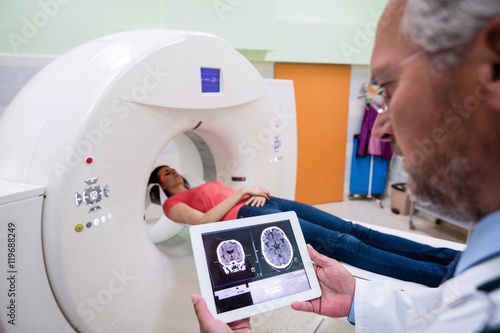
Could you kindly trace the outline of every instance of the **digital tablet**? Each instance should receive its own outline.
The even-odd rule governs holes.
[[[289,305],[294,301],[304,301],[320,297],[321,292],[298,220],[295,212],[280,213],[240,219],[192,226],[189,229],[201,295],[205,298],[208,308],[215,317],[227,323]]]

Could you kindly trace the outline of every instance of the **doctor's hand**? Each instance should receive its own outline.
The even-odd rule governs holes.
[[[355,286],[355,278],[337,261],[321,254],[314,250],[312,246],[308,244],[308,251],[314,264],[315,271],[319,281],[322,292],[322,297],[304,302],[293,302],[291,306],[295,310],[307,312],[313,312],[317,314],[333,317],[343,317],[348,316],[354,296]]]
[[[206,306],[205,300],[199,295],[193,294],[191,298],[198,321],[200,326],[200,333],[251,333],[250,320],[249,318],[240,320],[232,323],[226,324],[221,321],[214,318]]]

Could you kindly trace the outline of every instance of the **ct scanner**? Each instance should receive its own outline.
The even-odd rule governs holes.
[[[293,85],[290,81],[264,80],[250,62],[218,37],[193,32],[162,30],[140,30],[110,35],[79,46],[50,63],[27,84],[0,118],[0,246],[1,277],[0,282],[0,332],[75,332],[196,332],[198,327],[190,302],[190,294],[199,290],[185,227],[161,218],[157,223],[150,223],[151,213],[148,208],[147,181],[150,173],[157,164],[170,163],[181,172],[195,175],[205,180],[219,179],[234,187],[257,184],[264,185],[276,196],[293,198],[295,190],[296,158],[296,129]]]

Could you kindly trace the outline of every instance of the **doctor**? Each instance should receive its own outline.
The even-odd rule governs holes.
[[[424,0],[390,0],[379,22],[371,63],[372,83],[381,88],[383,100],[377,107],[382,112],[375,125],[374,133],[385,140],[396,139],[403,155],[405,167],[411,177],[410,188],[420,201],[428,201],[451,213],[476,221],[475,231],[469,241],[467,248],[460,257],[453,277],[438,287],[415,291],[402,291],[387,283],[356,280],[335,261],[310,250],[323,291],[322,297],[308,302],[297,302],[292,305],[293,309],[337,317],[348,316],[358,332],[500,332],[500,60],[500,0],[450,0],[446,1]],[[194,294],[192,298],[202,333],[236,332],[245,333],[251,331],[248,319],[227,326],[213,319],[200,296]]]

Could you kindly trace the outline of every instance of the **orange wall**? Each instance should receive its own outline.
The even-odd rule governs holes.
[[[294,83],[296,98],[298,141],[298,163],[297,167],[296,200],[310,204],[316,204],[339,201],[343,200],[348,110],[351,66],[345,65],[287,64],[279,63],[275,65],[275,79],[292,79]]]

